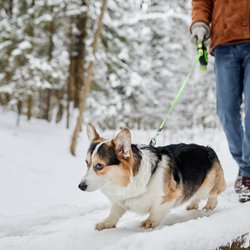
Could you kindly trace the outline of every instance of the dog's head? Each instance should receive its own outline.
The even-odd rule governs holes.
[[[133,161],[131,145],[131,135],[129,129],[126,128],[121,130],[115,138],[111,140],[107,140],[101,137],[97,132],[93,125],[89,124],[87,126],[87,134],[90,144],[87,154],[86,160],[87,168],[87,172],[79,185],[79,188],[84,191],[92,191],[105,188],[105,187],[110,188],[118,186],[126,186],[129,184],[132,174],[132,167]]]

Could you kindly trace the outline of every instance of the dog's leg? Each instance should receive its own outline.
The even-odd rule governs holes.
[[[206,204],[204,208],[202,209],[206,211],[212,210],[216,207],[217,203],[217,195],[211,195],[213,196],[209,196]]]
[[[196,199],[191,200],[190,204],[186,207],[186,210],[190,210],[197,209],[199,208],[199,204],[200,200],[199,198],[194,198]]]
[[[218,191],[220,191],[218,187],[218,185],[215,181],[215,184],[211,191],[210,191],[208,195],[208,199],[206,204],[204,208],[202,209],[205,211],[213,210],[217,205],[217,197],[220,192]]]
[[[126,211],[127,210],[123,207],[119,206],[115,204],[113,204],[109,215],[105,220],[97,224],[96,225],[95,229],[100,231],[104,229],[113,228],[115,228],[117,223],[119,219]]]
[[[141,227],[146,228],[152,228],[152,229],[158,226],[160,223],[168,213],[169,211],[173,206],[175,201],[170,201],[172,202],[169,202],[162,204],[161,205],[152,207],[152,208],[150,211],[149,217],[144,221],[141,223]]]
[[[213,182],[214,184],[208,195],[208,199],[206,204],[203,210],[207,211],[212,210],[217,206],[217,196],[225,190],[226,186],[223,173],[221,166],[219,162],[216,162],[214,166],[214,171],[216,174]]]

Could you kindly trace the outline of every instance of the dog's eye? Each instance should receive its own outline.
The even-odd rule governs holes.
[[[88,168],[89,166],[89,162],[86,160],[85,162],[87,166]]]
[[[97,163],[95,166],[96,169],[98,170],[102,170],[104,167],[101,163]]]

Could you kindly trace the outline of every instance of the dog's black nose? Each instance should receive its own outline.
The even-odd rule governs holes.
[[[80,190],[85,191],[87,189],[87,185],[84,181],[82,184],[81,182],[78,186]]]

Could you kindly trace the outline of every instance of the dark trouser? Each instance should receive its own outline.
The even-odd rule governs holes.
[[[215,49],[215,67],[217,95],[217,113],[226,135],[228,142],[230,151],[233,157],[237,162],[240,168],[241,175],[244,176],[250,177],[250,42],[248,42],[230,45],[221,45]],[[241,105],[244,101],[244,116],[241,112]]]

